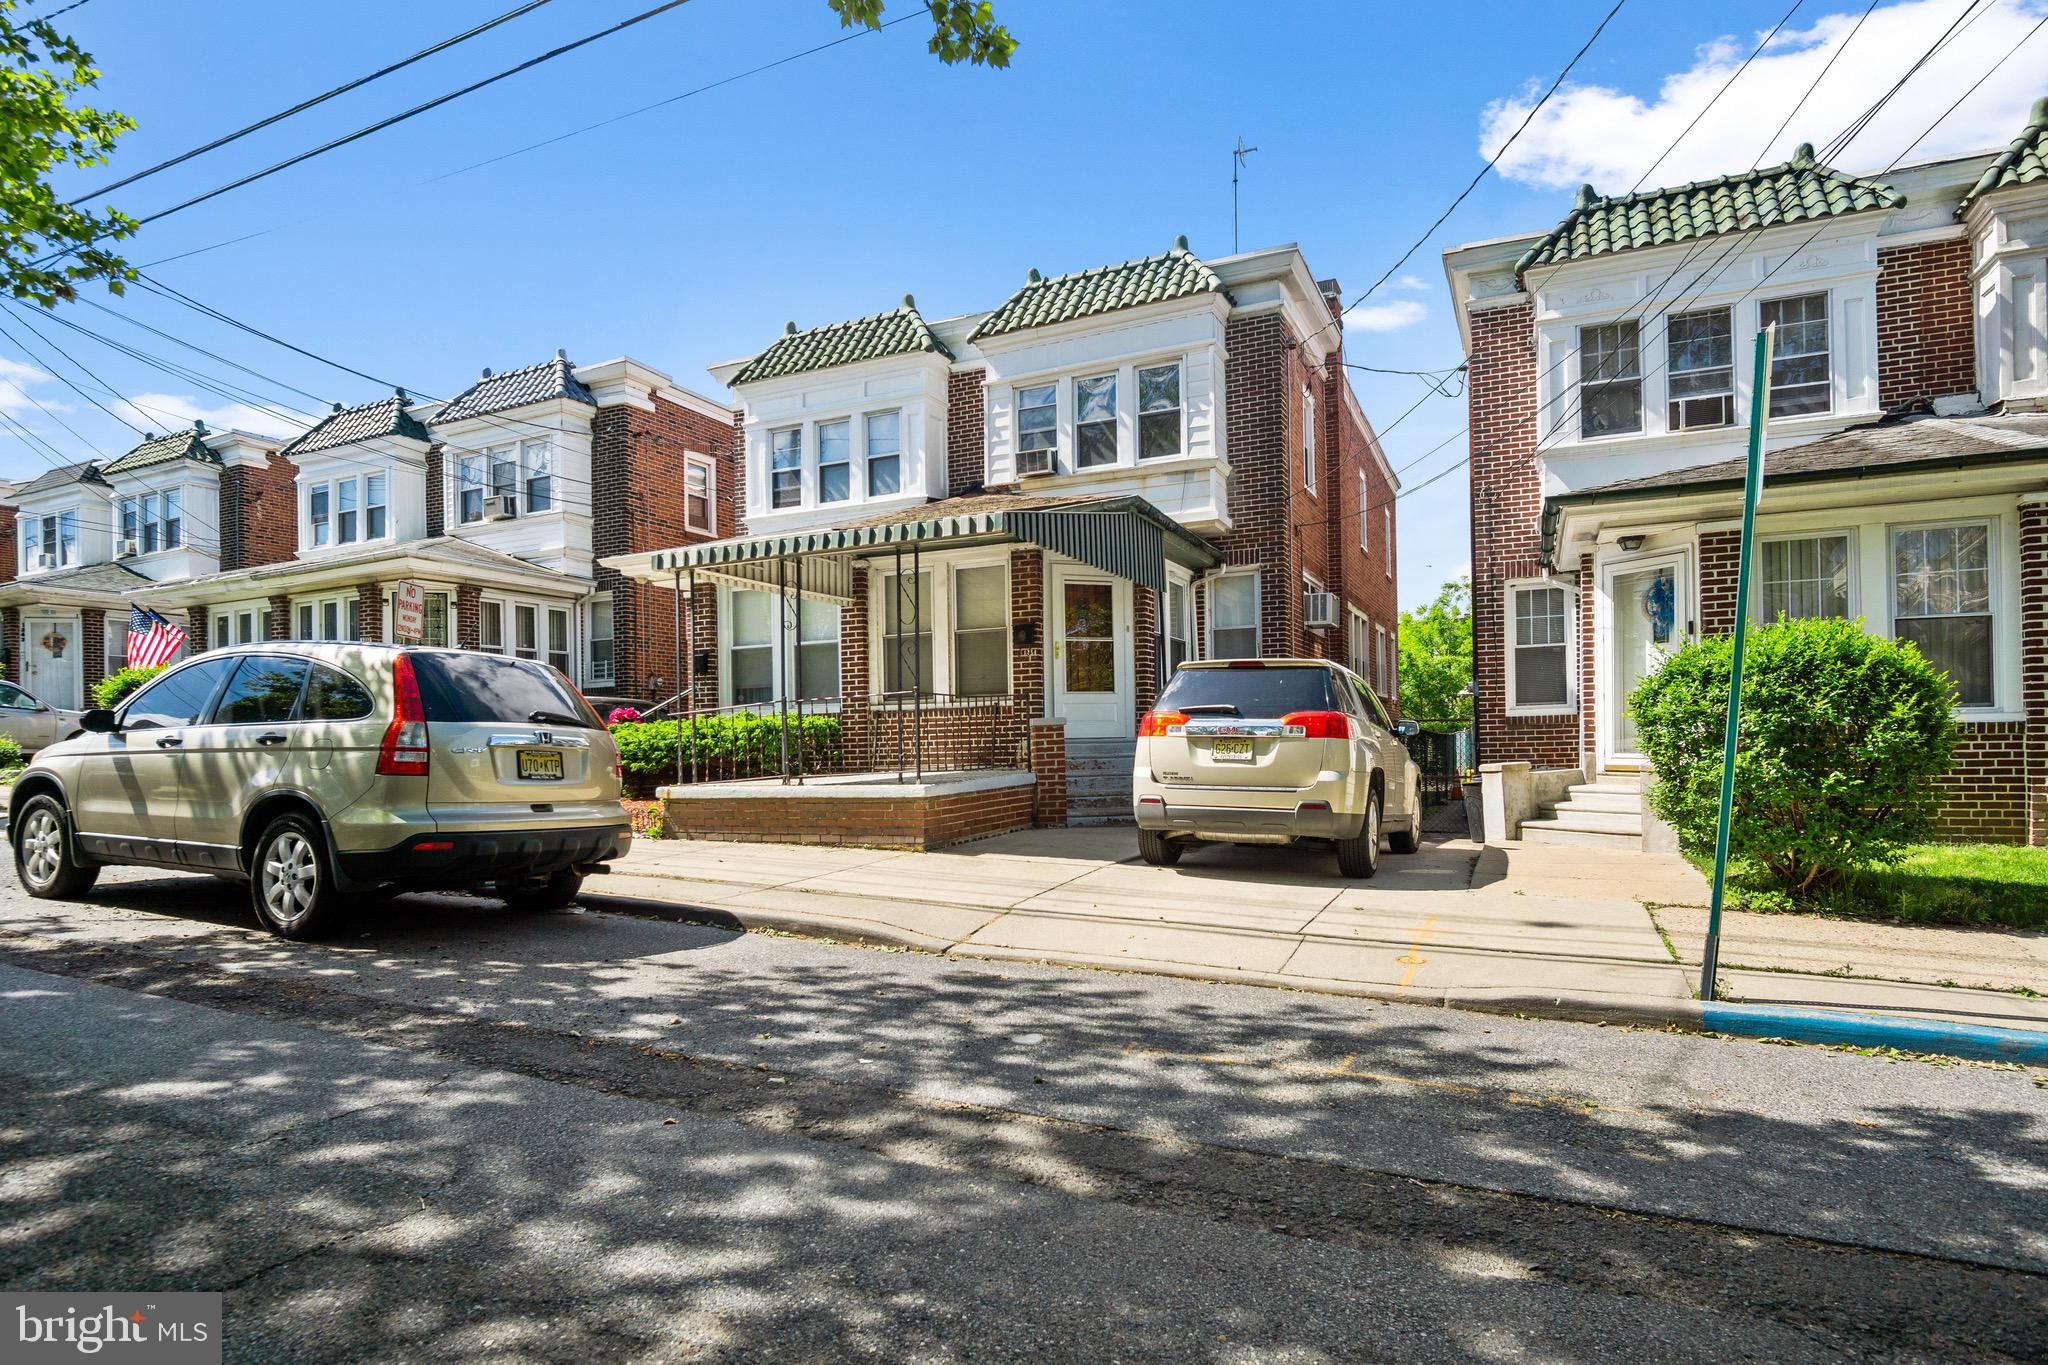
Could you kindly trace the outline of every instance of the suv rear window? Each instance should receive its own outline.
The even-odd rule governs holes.
[[[410,656],[429,722],[533,724],[536,712],[544,715],[547,722],[602,729],[601,723],[583,699],[555,673],[533,662],[479,654],[414,653]]]
[[[1231,715],[1247,718],[1276,719],[1292,712],[1342,710],[1331,689],[1331,672],[1323,667],[1184,668],[1177,672],[1159,699],[1156,710]]]

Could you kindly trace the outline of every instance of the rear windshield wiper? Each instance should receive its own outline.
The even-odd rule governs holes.
[[[1241,715],[1240,708],[1234,704],[1223,702],[1207,703],[1188,704],[1177,707],[1183,714],[1206,714],[1211,713]]]
[[[583,718],[560,712],[544,710],[534,710],[528,714],[528,721],[537,724],[560,724],[583,728],[588,728],[588,722]]]

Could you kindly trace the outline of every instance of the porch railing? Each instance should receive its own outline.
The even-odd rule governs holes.
[[[917,779],[928,773],[1017,766],[1022,738],[1015,699],[1011,694],[961,695],[901,690],[872,697],[867,706],[868,768],[876,772],[894,770],[900,780]]]

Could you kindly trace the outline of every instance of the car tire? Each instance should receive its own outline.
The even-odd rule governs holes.
[[[1354,837],[1337,840],[1335,845],[1340,873],[1346,878],[1369,879],[1375,875],[1379,866],[1379,849],[1383,796],[1377,787],[1369,795],[1366,816],[1359,834]]]
[[[258,839],[250,866],[251,901],[257,920],[267,930],[289,940],[312,940],[331,932],[340,918],[340,901],[332,883],[332,870],[321,831],[315,821],[302,814],[290,813],[274,818]]]
[[[1171,866],[1177,864],[1184,851],[1184,845],[1158,831],[1140,830],[1138,834],[1139,853],[1145,863],[1155,866]]]
[[[82,863],[76,857],[67,811],[55,796],[44,792],[31,798],[13,821],[14,854],[18,878],[31,897],[68,900],[84,895],[96,882],[100,872],[99,865]]]
[[[1419,832],[1412,828],[1405,830],[1389,832],[1387,836],[1388,849],[1393,853],[1403,855],[1415,854],[1420,848]]]
[[[565,868],[544,879],[530,882],[500,882],[496,891],[510,910],[523,913],[557,911],[567,908],[576,900],[584,879],[583,875]]]

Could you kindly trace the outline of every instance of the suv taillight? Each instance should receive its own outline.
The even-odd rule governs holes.
[[[428,775],[430,755],[428,729],[423,704],[409,654],[401,653],[395,657],[393,677],[394,713],[382,742],[376,770],[379,775],[390,776],[404,775],[423,776]]]
[[[1184,727],[1189,721],[1185,714],[1175,711],[1149,711],[1140,718],[1138,729],[1138,737],[1164,736],[1174,732],[1174,727]]]
[[[1282,717],[1283,734],[1289,737],[1300,737],[1316,739],[1348,739],[1356,737],[1357,732],[1351,718],[1344,713],[1336,711],[1307,711],[1288,714]]]

